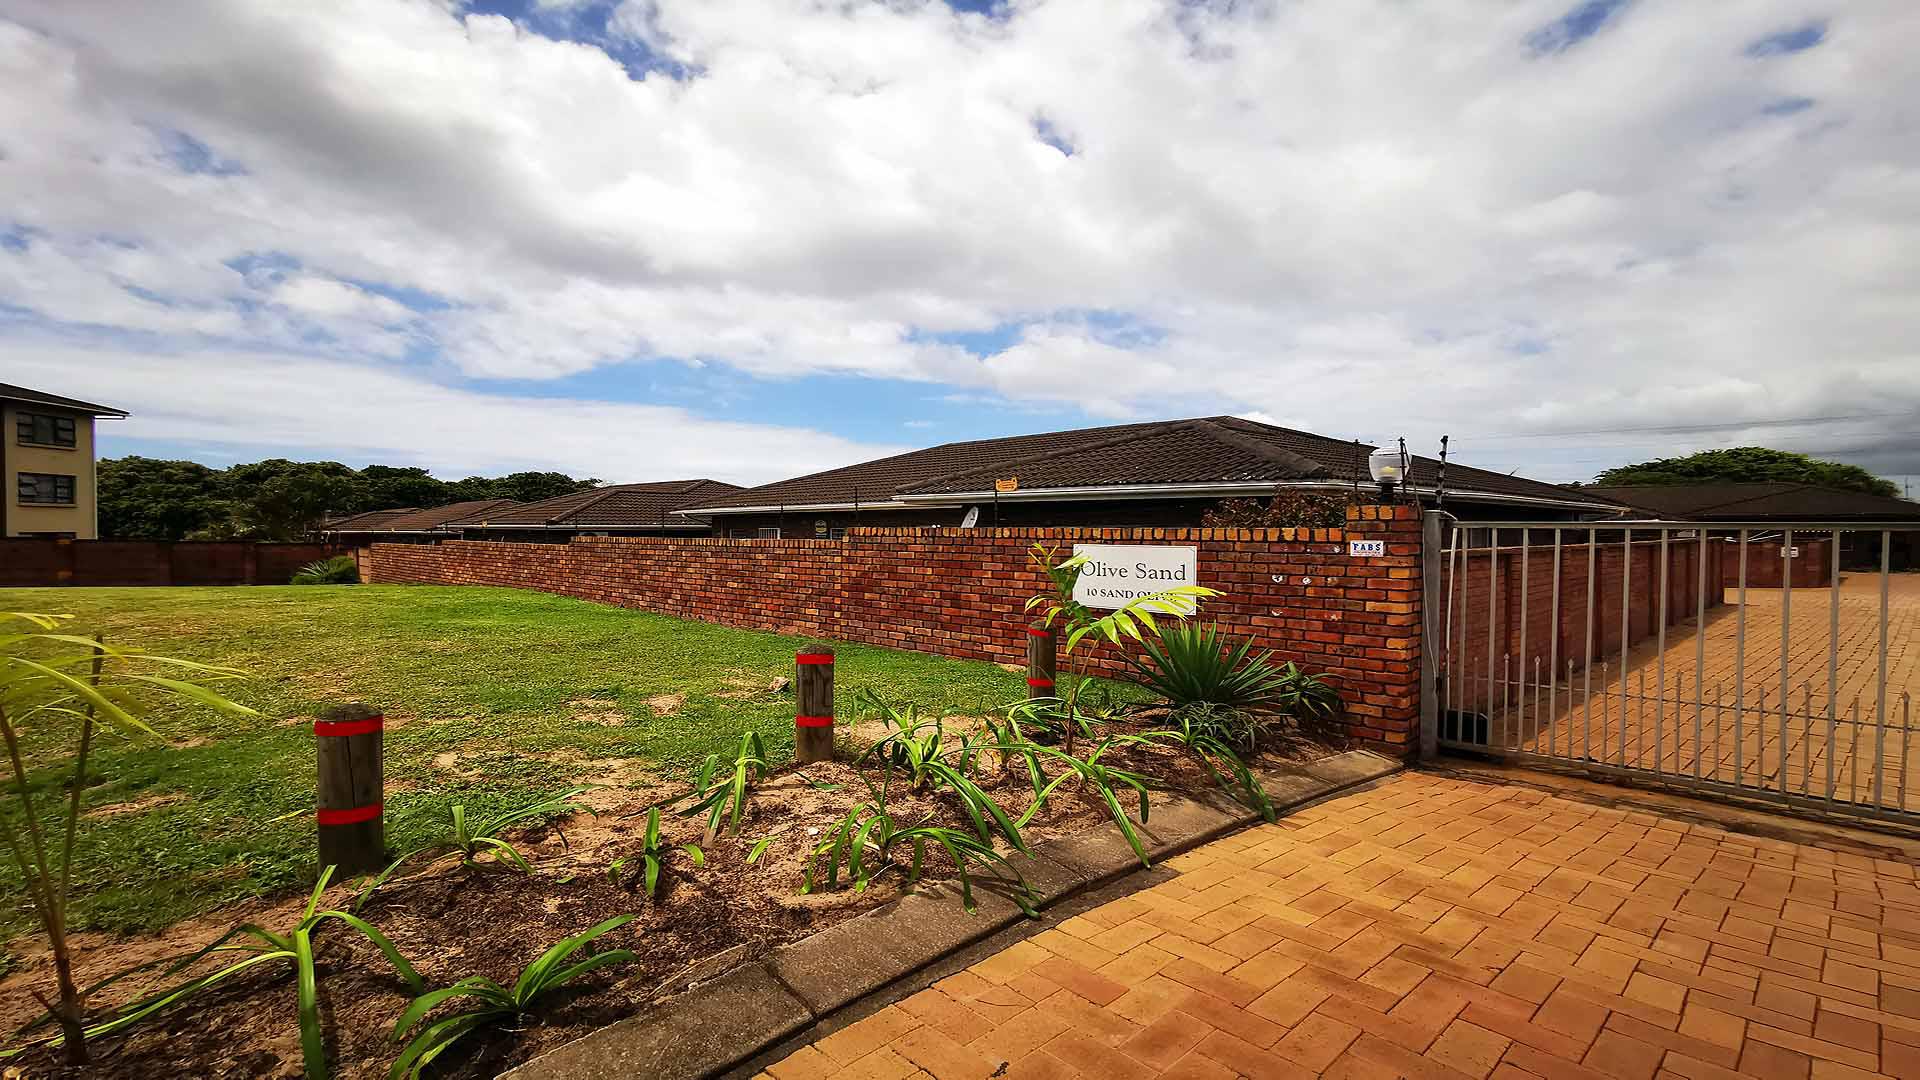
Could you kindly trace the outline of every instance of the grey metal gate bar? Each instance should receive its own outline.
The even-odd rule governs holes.
[[[1895,573],[1912,567],[1920,530],[1910,523],[1621,521],[1450,523],[1430,569],[1444,580],[1429,592],[1434,677],[1423,742],[1442,749],[1471,751],[1523,762],[1573,767],[1616,778],[1769,799],[1797,810],[1920,824],[1920,805],[1908,802],[1908,778],[1915,768],[1910,695],[1920,684],[1920,574]]]

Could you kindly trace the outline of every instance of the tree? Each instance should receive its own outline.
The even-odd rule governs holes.
[[[195,462],[132,457],[100,460],[98,474],[100,527],[103,537],[135,539],[179,540],[233,517],[226,497],[221,473]]]
[[[217,470],[189,461],[129,457],[99,462],[99,491],[102,536],[117,539],[296,539],[313,530],[324,516],[413,507],[432,508],[463,501],[504,498],[527,502],[597,487],[598,479],[577,480],[558,472],[521,472],[498,478],[472,477],[448,484],[421,468],[370,465],[358,471],[337,462],[300,462],[275,458]]]
[[[601,482],[597,479],[576,480],[563,473],[530,471],[510,474],[493,482],[496,493],[490,497],[511,499],[522,502],[532,502],[598,487]]]
[[[338,462],[298,463],[280,458],[228,469],[229,488],[236,503],[236,519],[240,535],[250,539],[293,540],[303,537],[329,512],[353,512],[366,508],[365,487],[358,472]]]
[[[1601,473],[1594,482],[1604,486],[1777,482],[1801,483],[1891,497],[1899,495],[1899,487],[1857,466],[1815,459],[1805,455],[1757,447],[1741,447],[1722,450],[1705,451],[1682,457],[1662,459],[1614,468]]]
[[[426,469],[370,465],[359,471],[365,490],[364,499],[360,509],[373,510],[413,507],[429,508],[460,500],[451,497],[448,484],[431,476]]]

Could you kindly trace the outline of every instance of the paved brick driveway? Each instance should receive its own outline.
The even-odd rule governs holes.
[[[1210,844],[1172,862],[1180,877],[1063,922],[792,1054],[763,1073],[784,1080],[818,1077],[984,1080],[989,1077],[1190,1078],[1338,1077],[1767,1078],[1920,1077],[1920,895],[1912,863],[1756,837],[1547,795],[1532,788],[1406,773],[1387,783]]]

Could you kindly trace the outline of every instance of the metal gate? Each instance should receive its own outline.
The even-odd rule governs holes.
[[[1919,532],[1913,524],[1618,522],[1443,523],[1427,564],[1436,580],[1423,618],[1428,655],[1434,658],[1427,714],[1440,746],[1697,790],[1766,798],[1805,810],[1919,824],[1920,734],[1913,729],[1909,693],[1920,686],[1920,573],[1912,573]]]

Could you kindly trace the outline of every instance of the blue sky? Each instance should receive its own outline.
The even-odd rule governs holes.
[[[1430,448],[1447,433],[1464,460],[1566,481],[1623,461],[1754,441],[1831,453],[1896,476],[1920,472],[1920,359],[1913,356],[1916,261],[1915,18],[1900,5],[1666,5],[1632,0],[1227,4],[1148,0],[791,4],[767,0],[351,0],[326,6],[0,4],[0,61],[14,96],[0,111],[0,377],[131,408],[102,449],[226,462],[272,455],[423,465],[449,476],[533,466],[623,481],[695,474],[758,482],[932,442],[1167,416],[1235,413],[1337,435]]]

